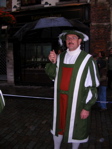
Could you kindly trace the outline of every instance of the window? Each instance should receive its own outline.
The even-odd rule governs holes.
[[[25,6],[34,5],[41,4],[41,0],[21,0],[21,6]]]
[[[0,0],[0,7],[6,7],[6,0]]]
[[[28,69],[29,68],[44,69],[44,67],[46,63],[48,60],[48,56],[51,50],[51,48],[52,48],[50,43],[44,43],[40,44],[34,43],[28,43],[26,44],[22,44],[21,47],[21,56],[22,68]]]

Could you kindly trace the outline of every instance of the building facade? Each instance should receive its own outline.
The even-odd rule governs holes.
[[[94,53],[98,53],[98,51],[105,51],[108,55],[108,50],[112,44],[112,4],[110,0],[71,0],[53,0],[55,1],[50,0],[44,1],[46,0],[6,0],[6,3],[0,3],[1,8],[12,12],[16,19],[16,24],[10,28],[7,32],[9,39],[5,38],[4,45],[5,45],[4,49],[6,49],[6,58],[4,62],[6,63],[6,74],[4,75],[6,80],[9,84],[22,85],[52,85],[52,83],[46,75],[44,71],[44,66],[48,61],[47,57],[50,50],[54,49],[58,54],[58,50],[65,50],[60,48],[56,37],[58,35],[53,32],[44,30],[40,31],[30,31],[26,32],[26,27],[31,29],[34,25],[32,23],[44,17],[64,17],[73,23],[76,29],[78,29],[77,24],[78,21],[83,23],[83,27],[80,27],[81,31],[86,32],[91,39],[86,44],[82,44],[82,49],[89,53],[93,54]],[[60,32],[57,28],[56,33]],[[21,30],[19,30],[23,27],[22,33]],[[17,38],[14,38],[15,33]],[[27,25],[24,27],[22,26]],[[7,5],[7,7],[4,6]]]

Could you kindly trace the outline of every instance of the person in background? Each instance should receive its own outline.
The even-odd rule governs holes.
[[[89,37],[85,34],[81,32],[73,30],[67,30],[60,35],[59,38],[60,43],[65,42],[66,42],[67,50],[58,55],[57,56],[54,50],[50,52],[49,57],[50,63],[46,64],[45,70],[48,76],[53,80],[54,80],[54,103],[53,122],[53,126],[51,132],[53,135],[54,145],[54,149],[60,149],[60,147],[62,140],[62,138],[65,142],[72,143],[72,149],[78,149],[81,142],[82,143],[87,142],[89,137],[89,128],[90,116],[91,106],[96,102],[97,98],[97,88],[99,85],[99,76],[96,63],[92,56],[93,55],[88,54],[84,51],[81,50],[81,42],[83,41],[87,41]]]
[[[92,54],[93,57],[97,64],[98,56],[98,55],[99,54],[96,53]]]
[[[97,63],[99,71],[101,71],[99,70],[107,65],[107,62],[105,56],[105,52],[103,51],[99,51],[97,61]]]
[[[112,81],[112,46],[109,50],[108,63],[108,89],[111,89]]]
[[[100,71],[100,84],[98,94],[98,98],[100,102],[99,105],[100,109],[101,107],[100,111],[103,111],[107,109],[106,101],[107,95],[107,84],[108,80],[107,75],[107,67],[103,67],[105,68],[101,68]]]
[[[100,85],[98,89],[98,99],[99,101],[98,106],[100,107],[100,111],[103,111],[107,109],[106,101],[107,95],[107,85],[108,81],[107,74],[107,64],[104,51],[99,51],[99,57],[97,62],[99,70],[100,78]]]

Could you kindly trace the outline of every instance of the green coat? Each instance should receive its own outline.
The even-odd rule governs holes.
[[[51,79],[54,79],[54,106],[53,123],[52,134],[54,135],[58,135],[59,112],[59,103],[60,87],[59,89],[61,76],[63,66],[67,67],[71,67],[71,65],[73,65],[73,71],[70,84],[69,91],[65,92],[62,93],[67,94],[68,94],[68,103],[66,121],[66,126],[64,136],[64,140],[67,142],[79,142],[77,143],[83,142],[87,142],[88,140],[89,128],[89,124],[90,116],[86,119],[81,119],[80,116],[80,112],[84,109],[90,111],[92,105],[96,102],[97,98],[97,88],[95,87],[99,86],[99,76],[95,61],[94,60],[91,55],[83,51],[82,50],[75,63],[75,64],[64,64],[63,62],[65,54],[65,52],[63,53],[58,57],[57,64],[48,63],[45,68],[46,73],[48,74]]]

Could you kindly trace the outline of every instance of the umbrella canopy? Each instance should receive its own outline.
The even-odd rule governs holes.
[[[26,39],[29,36],[33,36],[31,37],[36,36],[38,38],[52,38],[57,37],[57,34],[58,36],[61,32],[61,28],[68,27],[73,27],[72,25],[66,18],[62,17],[48,17],[46,18],[42,18],[36,21],[29,23],[26,24],[21,28],[14,34],[13,38],[16,38],[21,41],[24,37],[24,35]],[[56,29],[53,29],[54,28]]]
[[[26,34],[28,32],[34,28],[36,23],[38,22],[36,21],[28,23],[27,23],[24,25],[13,35],[13,39],[15,39],[15,38],[19,40],[20,42]]]
[[[70,19],[69,22],[71,23],[75,30],[81,31],[82,32],[88,35],[89,35],[89,27],[83,23],[76,19]]]
[[[29,39],[28,40],[34,39],[32,40],[41,39],[39,40],[44,39],[58,38],[59,34],[61,34],[63,30],[70,29],[75,29],[81,31],[82,31],[87,34],[89,30],[89,28],[87,26],[80,22],[74,19],[70,20],[67,19],[63,17],[48,17],[46,18],[42,18],[36,21],[29,23],[25,24],[22,28],[19,28],[21,29],[17,31],[13,37],[14,38],[15,38],[21,41],[21,40],[25,39],[25,40]]]
[[[34,30],[37,29],[43,28],[56,27],[65,27],[63,26],[70,27],[74,27],[72,25],[66,18],[62,17],[46,17],[48,18],[43,18],[39,20],[36,24],[34,28]]]

